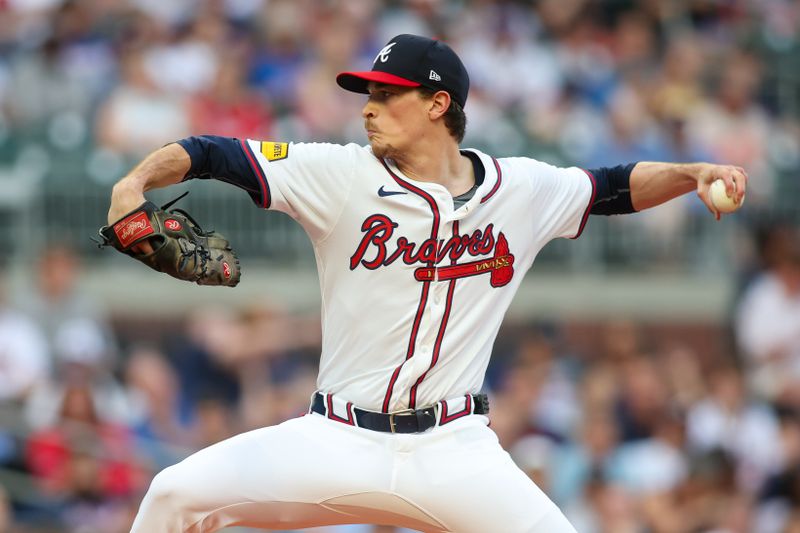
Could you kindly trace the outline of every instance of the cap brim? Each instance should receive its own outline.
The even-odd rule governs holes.
[[[368,94],[367,86],[369,82],[375,82],[379,83],[409,87],[418,87],[422,84],[391,74],[378,71],[367,71],[365,72],[343,72],[337,75],[336,81],[339,86],[346,90],[359,93]]]

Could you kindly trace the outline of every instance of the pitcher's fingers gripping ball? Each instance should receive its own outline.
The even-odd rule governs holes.
[[[744,201],[744,196],[737,200],[736,195],[737,189],[735,181],[733,185],[733,195],[729,196],[727,191],[725,182],[721,179],[717,179],[711,184],[709,193],[711,201],[715,208],[721,213],[731,213],[739,209],[742,205]]]
[[[205,285],[237,286],[241,276],[239,260],[227,239],[214,231],[205,232],[187,212],[180,209],[165,211],[179,198],[159,208],[151,202],[147,201],[111,225],[102,227],[99,232],[103,240],[99,246],[111,246],[159,272],[163,272],[178,279]],[[146,241],[152,248],[152,252],[143,252],[139,246]]]

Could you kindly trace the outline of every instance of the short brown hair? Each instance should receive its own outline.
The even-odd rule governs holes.
[[[466,128],[467,120],[465,113],[462,107],[451,97],[451,101],[449,107],[444,115],[445,124],[448,130],[458,143],[461,143],[464,137]],[[418,87],[417,90],[422,97],[429,99],[433,97],[438,91],[424,87]]]

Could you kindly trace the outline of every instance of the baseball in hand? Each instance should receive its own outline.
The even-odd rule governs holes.
[[[744,200],[744,196],[741,202],[737,203],[734,198],[727,195],[725,183],[723,179],[717,179],[710,185],[710,199],[715,208],[721,213],[730,213],[735,211],[740,208]]]

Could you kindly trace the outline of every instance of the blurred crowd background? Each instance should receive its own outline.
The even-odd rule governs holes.
[[[751,178],[745,209],[717,224],[692,195],[647,213],[606,219],[593,216],[579,241],[551,243],[535,268],[603,284],[606,274],[646,276],[655,286],[663,274],[729,288],[723,309],[700,317],[687,297],[684,317],[653,320],[660,302],[643,297],[640,312],[616,315],[599,309],[591,318],[515,314],[501,330],[487,377],[492,426],[516,462],[559,504],[581,533],[800,532],[800,209],[800,2],[789,0],[553,0],[507,1],[467,0],[0,0],[0,288],[0,532],[126,532],[153,473],[200,448],[248,429],[281,422],[306,410],[315,379],[320,339],[318,314],[269,297],[246,299],[248,275],[288,270],[314,275],[313,257],[302,233],[288,218],[255,210],[246,195],[231,187],[195,186],[185,205],[231,238],[246,264],[243,285],[222,305],[213,291],[202,293],[205,303],[179,312],[151,312],[171,298],[170,291],[150,292],[138,276],[127,297],[140,293],[139,315],[113,297],[138,265],[95,247],[88,238],[105,219],[111,185],[146,153],[174,139],[203,133],[281,141],[366,142],[359,113],[364,100],[338,89],[333,79],[338,71],[369,67],[376,51],[396,34],[410,32],[445,38],[462,57],[471,75],[466,144],[500,155],[526,155],[558,164],[591,167],[643,160],[707,160],[744,166]],[[394,533],[392,528],[355,526],[319,529],[326,532]],[[86,289],[87,276],[118,276],[101,291]]]

